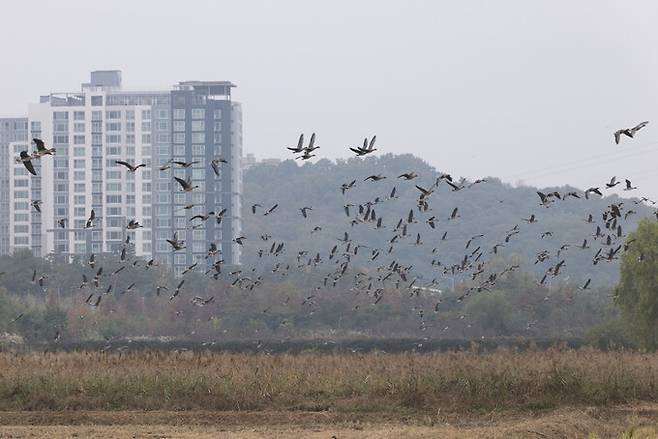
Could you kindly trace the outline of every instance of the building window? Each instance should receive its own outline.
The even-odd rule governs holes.
[[[75,195],[74,198],[74,204],[79,205],[84,205],[86,202],[86,196],[84,195]]]
[[[83,121],[82,123],[78,122],[79,123],[74,123],[74,132],[77,133],[84,133],[85,131],[85,124]],[[84,135],[83,138],[84,139]],[[83,141],[84,144],[84,140]]]
[[[28,187],[28,180],[22,179],[18,179],[14,181],[14,186],[15,188],[22,187]]]
[[[102,106],[103,104],[103,96],[92,96],[91,99],[91,105],[94,106]]]
[[[214,118],[215,120],[219,120],[222,119],[222,110],[220,109],[215,109],[214,112]]]
[[[29,237],[27,236],[15,236],[14,239],[14,244],[17,245],[28,245],[29,243]]]
[[[156,224],[156,227],[171,227],[171,218],[167,217],[163,218],[156,218],[155,220]]]
[[[205,117],[205,109],[201,108],[193,108],[191,111],[192,120],[193,119],[204,119]]]
[[[121,117],[121,112],[116,110],[114,111],[106,111],[106,118],[109,119],[120,119]]]
[[[192,133],[192,143],[205,143],[205,133],[201,132],[194,132],[196,133]]]
[[[173,138],[174,143],[185,143],[185,133],[174,133]]]
[[[84,121],[85,119],[85,112],[83,111],[75,111],[74,114],[74,120],[79,121]]]
[[[85,188],[85,184],[83,183],[75,183],[74,186],[74,192],[77,193],[84,193],[86,189]]]
[[[68,112],[64,111],[56,111],[54,112],[53,113],[53,120],[58,121],[68,121]]]
[[[185,119],[185,109],[174,109],[173,112],[173,118],[176,119]]]
[[[109,131],[120,131],[121,129],[121,122],[106,122],[106,130]]]
[[[85,172],[83,171],[74,171],[74,181],[84,181],[85,179]]]
[[[69,139],[68,135],[54,135],[53,138],[53,143],[57,145],[63,145],[68,144],[69,140]]]
[[[64,194],[56,194],[55,197],[55,203],[58,204],[66,204],[69,202],[69,198],[68,195]]]
[[[145,144],[151,144],[151,134],[142,134],[142,143]]]
[[[149,121],[143,121],[141,125],[142,132],[143,131],[151,131],[151,122]]]
[[[205,145],[192,145],[192,154],[197,156],[201,156],[205,155]]]
[[[155,141],[158,143],[168,143],[171,141],[171,137],[169,133],[156,133],[155,136]],[[181,134],[185,134],[183,133],[178,133]]]
[[[173,126],[174,131],[184,132],[185,130],[185,122],[183,121],[174,121]]]
[[[54,132],[59,133],[67,133],[68,131],[68,122],[66,121],[60,122],[62,121],[58,122],[54,122],[53,128]]]
[[[125,114],[126,118],[126,120],[134,120],[135,118],[135,114],[134,110],[126,110]]]
[[[205,129],[205,121],[203,120],[196,120],[192,121],[192,130],[195,131],[204,131]]]
[[[84,169],[86,161],[82,159],[77,159],[75,160],[74,161],[74,168],[77,169]]]
[[[155,122],[155,129],[158,130],[168,130],[169,128],[169,121],[167,120],[159,120]]]
[[[115,203],[120,204],[122,201],[122,196],[120,195],[106,195],[106,202],[109,203]]]
[[[121,135],[119,134],[107,134],[106,137],[106,142],[110,144],[117,144],[121,143]]]
[[[151,110],[142,110],[142,120],[150,120],[151,118]]]

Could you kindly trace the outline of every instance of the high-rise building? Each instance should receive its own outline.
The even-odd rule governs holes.
[[[240,251],[232,239],[240,234],[242,179],[241,169],[242,141],[241,106],[231,100],[232,83],[221,81],[186,81],[175,85],[172,90],[154,91],[127,91],[122,89],[121,71],[95,71],[79,92],[52,93],[41,97],[40,103],[28,106],[29,138],[38,137],[57,150],[55,155],[33,160],[38,176],[31,176],[14,158],[21,150],[32,149],[25,141],[12,143],[7,160],[12,173],[9,179],[9,229],[22,231],[9,246],[10,251],[21,247],[30,248],[35,255],[81,255],[120,251],[128,237],[136,255],[167,263],[179,272],[196,262],[202,267],[212,262],[205,258],[210,243],[215,243],[222,253],[221,258],[228,265],[240,265]],[[189,220],[193,215],[223,211],[220,224],[214,217],[200,225]],[[187,242],[184,250],[173,252],[166,240],[175,234]],[[183,192],[173,177],[190,178],[196,189],[191,192]],[[147,165],[134,172],[118,164],[117,160]],[[220,158],[227,163],[220,163],[220,176],[216,175],[209,163]],[[136,219],[144,227],[127,231],[126,226],[130,219]],[[85,227],[92,208],[97,218],[93,227]],[[41,200],[41,214],[29,205],[30,200]],[[191,164],[184,167],[171,162]]]
[[[10,249],[10,239],[13,235],[14,229],[10,234],[9,225],[9,198],[10,170],[11,158],[14,144],[25,144],[27,141],[28,127],[27,118],[0,118],[0,255],[5,255],[9,253]],[[19,227],[18,232],[22,230]]]

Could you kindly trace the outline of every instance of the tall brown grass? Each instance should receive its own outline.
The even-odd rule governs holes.
[[[564,404],[602,405],[638,401],[654,401],[658,399],[658,355],[632,352],[603,352],[592,350],[553,350],[543,351],[499,351],[487,354],[468,352],[419,354],[315,354],[287,355],[200,353],[168,353],[164,352],[0,354],[0,410],[79,409],[117,410],[121,409],[294,410],[383,411],[489,410],[493,408],[534,409],[549,408]]]

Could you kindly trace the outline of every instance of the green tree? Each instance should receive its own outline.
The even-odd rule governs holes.
[[[615,301],[621,310],[624,319],[641,346],[654,351],[658,346],[658,223],[646,219],[641,221],[636,231],[630,234],[627,239],[628,250],[622,256],[620,281],[616,289]]]
[[[474,321],[479,322],[482,327],[487,330],[493,330],[496,335],[507,335],[513,325],[511,321],[512,313],[512,307],[504,295],[499,292],[492,292],[494,293],[482,294],[474,297],[468,304],[466,308],[466,313],[471,315]]]

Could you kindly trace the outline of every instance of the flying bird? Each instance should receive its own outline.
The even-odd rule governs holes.
[[[172,247],[174,251],[177,251],[185,248],[185,241],[183,240],[179,240],[177,236],[177,232],[174,232],[173,237],[172,239],[168,239],[166,240]]]
[[[379,181],[384,179],[387,177],[380,175],[382,174],[379,174],[375,175],[371,175],[365,178],[364,181],[368,181],[370,180],[375,181]]]
[[[306,218],[308,217],[308,211],[312,211],[313,210],[312,207],[308,207],[306,206],[299,209],[303,217]]]
[[[138,169],[142,167],[146,167],[146,164],[142,163],[138,165],[132,165],[131,163],[124,161],[119,160],[115,160],[115,163],[125,166],[129,171],[130,172],[136,172],[137,170]]]
[[[33,142],[34,142],[37,149],[33,154],[33,158],[38,158],[42,157],[46,155],[53,155],[55,152],[55,148],[50,148],[50,149],[45,147],[45,143],[41,139],[37,138],[33,138]]]
[[[220,157],[221,158],[213,159],[211,162],[211,168],[212,168],[215,175],[218,176],[220,175],[220,164],[223,163],[228,163],[228,161],[227,160]]]
[[[201,163],[198,161],[185,162],[179,161],[172,161],[172,163],[178,165],[182,168],[186,169],[196,164]]]
[[[20,156],[16,158],[16,162],[18,163],[22,163],[25,167],[31,174],[36,176],[37,174],[34,168],[33,164],[31,160],[32,158],[28,153],[27,151],[20,151]]]
[[[621,136],[624,135],[630,138],[633,138],[636,132],[645,127],[650,122],[646,121],[642,122],[631,128],[628,128],[617,130],[614,134],[615,143],[618,144],[620,143]]]
[[[41,209],[40,206],[44,203],[40,200],[34,200],[29,204],[33,207],[34,207],[37,212],[41,213]]]
[[[288,147],[287,149],[292,151],[294,153],[300,153],[304,151],[304,147],[303,145],[304,141],[304,137],[303,133],[301,133],[299,138],[298,143],[296,147]]]
[[[128,223],[126,227],[129,230],[135,230],[135,229],[143,227],[139,222],[134,219],[131,219]]]
[[[362,147],[350,148],[348,148],[358,156],[363,156],[371,153],[377,150],[374,146],[376,140],[376,136],[373,136],[369,143],[367,138],[364,139],[364,142]]]
[[[192,186],[191,177],[188,177],[186,180],[176,177],[173,178],[180,184],[182,191],[186,192],[190,192],[199,187],[198,185]]]

